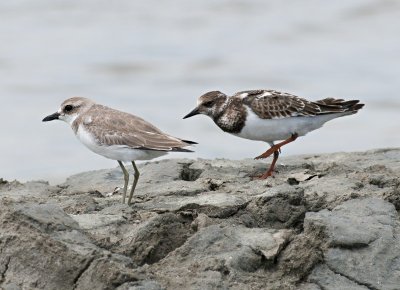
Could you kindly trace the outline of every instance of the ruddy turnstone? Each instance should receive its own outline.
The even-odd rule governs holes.
[[[211,91],[199,97],[197,103],[197,107],[184,117],[184,119],[199,114],[203,114],[211,117],[216,124],[224,131],[246,139],[262,141],[269,143],[270,147],[267,151],[254,158],[258,159],[266,158],[273,154],[273,160],[268,170],[257,178],[264,179],[272,175],[282,146],[294,141],[300,136],[304,136],[309,132],[319,128],[327,121],[340,117],[357,113],[364,105],[359,103],[359,100],[352,100],[346,101],[342,99],[327,98],[316,101],[309,101],[291,94],[279,92],[274,90],[250,90],[236,93],[232,96],[228,96],[220,91]],[[276,140],[283,140],[282,142],[275,144]]]
[[[82,143],[92,151],[105,157],[110,159],[117,160],[124,174],[124,185],[122,201],[124,204],[129,180],[129,175],[122,162],[131,162],[135,172],[134,179],[127,204],[130,204],[140,174],[134,160],[148,160],[162,156],[172,151],[177,152],[194,152],[183,147],[198,143],[177,138],[164,133],[151,124],[139,117],[98,104],[89,99],[81,97],[73,97],[64,101],[57,112],[44,118],[43,122],[59,119],[64,121],[71,126],[75,134]]]

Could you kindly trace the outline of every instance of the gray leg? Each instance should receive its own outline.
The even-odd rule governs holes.
[[[129,180],[129,174],[127,170],[125,168],[122,162],[118,160],[118,162],[123,172],[124,176],[124,185],[122,201],[123,205],[125,202],[126,195],[127,191],[127,188]]]
[[[132,197],[138,181],[139,179],[140,174],[138,168],[137,169],[136,165],[134,161],[132,161],[132,165],[135,171],[134,176],[135,179],[134,180],[130,193],[128,201],[128,205],[130,205]]]

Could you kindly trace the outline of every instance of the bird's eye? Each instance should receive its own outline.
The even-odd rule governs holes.
[[[203,102],[203,106],[204,106],[208,108],[212,107],[213,105],[213,101],[208,101],[204,103]]]
[[[72,105],[67,105],[64,107],[64,111],[67,112],[68,112],[72,111],[73,107]]]

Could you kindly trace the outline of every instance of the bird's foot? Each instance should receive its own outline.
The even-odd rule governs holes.
[[[268,178],[269,177],[274,177],[273,172],[275,171],[271,170],[269,170],[264,173],[260,175],[258,175],[252,176],[252,179],[255,180],[263,180]]]
[[[275,151],[279,150],[280,153],[280,147],[278,147],[274,145],[262,154],[254,158],[256,160],[263,159],[268,157],[272,155]]]

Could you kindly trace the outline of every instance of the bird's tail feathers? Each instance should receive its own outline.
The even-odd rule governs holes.
[[[180,139],[182,140],[180,141],[184,141],[182,142],[192,145],[198,144],[198,143],[193,141],[187,140]]]
[[[346,101],[342,99],[326,98],[325,99],[319,100],[315,102],[319,106],[321,110],[321,114],[340,113],[347,113],[352,114],[357,113],[362,107],[363,109],[364,104],[358,103],[361,101],[357,100],[352,100]]]

